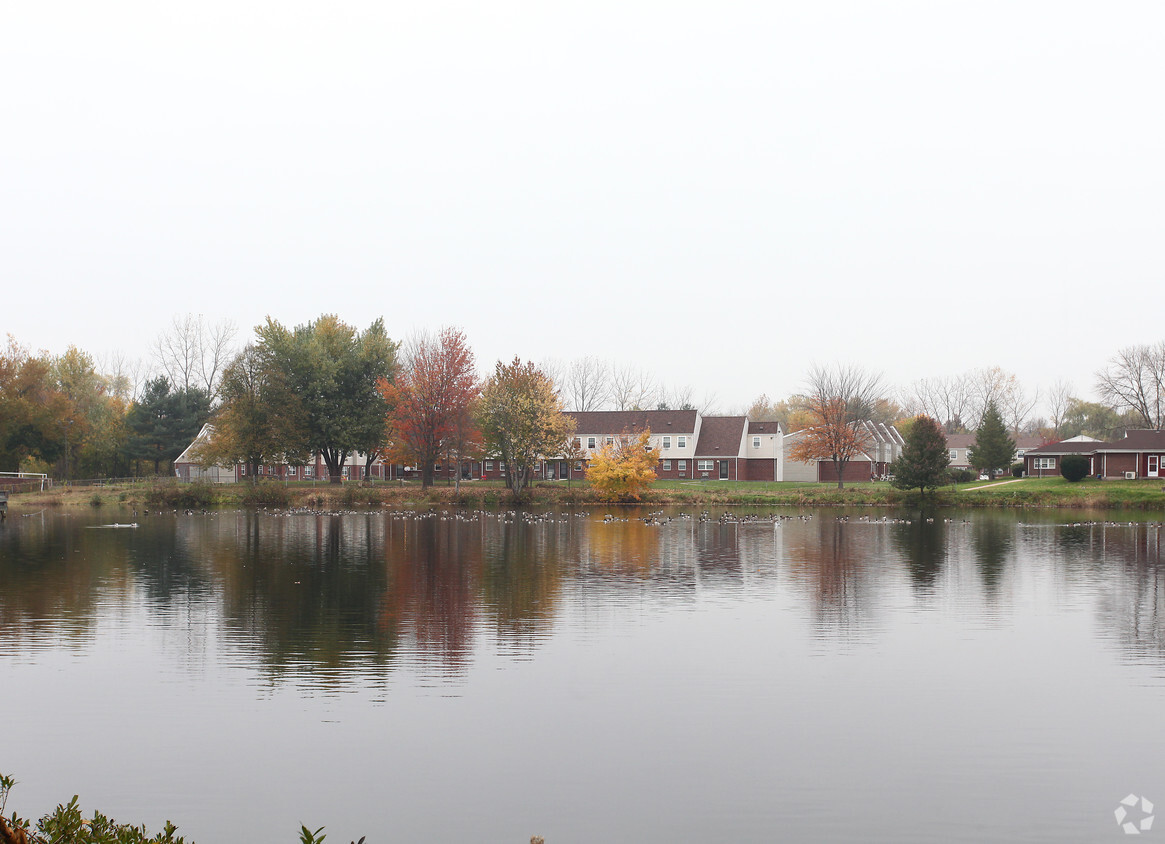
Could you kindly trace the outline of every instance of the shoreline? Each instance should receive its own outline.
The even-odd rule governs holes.
[[[1165,510],[1165,490],[1160,479],[1067,482],[1060,478],[1027,478],[944,487],[922,498],[917,491],[899,491],[884,483],[852,484],[839,491],[835,485],[753,482],[659,483],[637,501],[616,501],[604,498],[583,483],[539,482],[529,488],[521,507],[586,506],[732,506],[928,508],[937,507],[1109,509]],[[424,491],[418,483],[328,484],[288,484],[276,481],[247,484],[214,485],[173,481],[166,479],[98,486],[72,487],[12,494],[9,500],[10,510],[118,507],[172,509],[208,509],[248,507],[351,509],[374,507],[456,506],[475,507],[516,506],[509,491],[499,482],[464,481],[458,493],[453,486],[435,485]]]

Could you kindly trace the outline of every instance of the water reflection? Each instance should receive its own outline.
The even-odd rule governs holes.
[[[210,630],[240,664],[257,667],[271,680],[314,672],[316,683],[338,683],[385,674],[404,663],[456,677],[472,664],[483,633],[508,652],[530,653],[547,640],[568,604],[650,607],[751,593],[800,595],[796,606],[818,638],[843,641],[877,636],[900,582],[917,596],[949,591],[964,603],[978,595],[990,606],[1012,595],[1007,574],[1025,560],[1047,560],[1065,597],[1091,589],[1100,623],[1131,655],[1165,657],[1162,623],[1161,528],[1154,524],[1070,523],[1064,520],[1023,523],[1009,513],[978,513],[905,522],[821,513],[787,518],[704,522],[678,512],[662,526],[632,516],[610,521],[563,512],[535,520],[498,513],[382,513],[325,515],[225,512],[199,516],[170,515],[146,520],[138,531],[92,530],[82,517],[53,514],[32,521],[11,520],[0,533],[0,632],[5,650],[89,641],[102,617],[142,609],[158,623]]]

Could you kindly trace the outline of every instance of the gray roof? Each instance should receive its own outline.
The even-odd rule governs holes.
[[[1148,451],[1165,452],[1165,431],[1155,430],[1135,429],[1127,431],[1124,439],[1106,443],[1092,444],[1096,451],[1113,452],[1143,452]]]
[[[775,434],[783,433],[778,421],[757,421],[749,420],[748,425],[748,435]]]
[[[653,411],[609,411],[569,412],[565,414],[576,421],[576,435],[617,435],[627,431],[640,431],[649,428],[653,434],[694,434],[698,412],[694,410],[686,411],[675,410]]]
[[[703,417],[700,435],[695,452],[695,457],[717,457],[738,456],[747,421],[746,416]]]

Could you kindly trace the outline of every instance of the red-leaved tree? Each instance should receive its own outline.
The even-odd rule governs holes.
[[[469,415],[469,409],[480,393],[474,356],[462,331],[446,327],[435,335],[421,335],[413,340],[406,352],[404,365],[393,384],[383,383],[381,389],[391,408],[388,423],[394,457],[404,462],[414,463],[420,467],[423,488],[431,486],[434,478],[434,464],[445,454],[455,455],[458,464],[469,448],[465,421]]]

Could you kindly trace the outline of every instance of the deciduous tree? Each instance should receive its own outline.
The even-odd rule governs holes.
[[[257,329],[258,349],[273,386],[287,392],[280,401],[297,407],[301,422],[293,430],[299,434],[296,441],[287,442],[283,451],[319,453],[329,472],[331,484],[342,483],[342,468],[349,455],[366,445],[368,430],[383,425],[389,407],[378,386],[395,375],[397,344],[387,338],[382,320],[378,319],[362,333],[342,322],[334,315],[323,315],[313,322],[289,330],[272,319]]]
[[[1121,349],[1097,375],[1097,391],[1101,399],[1119,411],[1130,410],[1136,413],[1140,426],[1160,431],[1165,423],[1165,340],[1153,345],[1136,345]]]
[[[562,403],[551,380],[535,365],[516,358],[509,364],[497,363],[494,373],[483,388],[478,413],[478,422],[487,452],[497,455],[506,468],[506,482],[517,501],[522,499],[538,462],[549,457],[559,456],[567,450],[567,442],[573,435],[574,421],[562,413]]]
[[[881,393],[881,377],[859,367],[838,365],[833,367],[814,366],[810,371],[805,395],[798,397],[800,406],[812,423],[800,434],[790,451],[791,459],[802,462],[829,460],[834,462],[839,489],[843,488],[845,466],[869,447],[870,441],[865,425]]]
[[[0,471],[20,471],[22,461],[33,459],[53,463],[63,455],[72,427],[82,425],[68,397],[58,386],[53,374],[51,357],[44,353],[33,355],[9,334],[7,347],[0,352]]]
[[[480,392],[473,353],[460,329],[444,328],[436,336],[420,335],[411,342],[406,350],[404,363],[394,383],[382,382],[381,391],[391,409],[391,424],[397,452],[404,461],[417,463],[421,471],[422,487],[427,488],[433,484],[434,465],[440,457],[453,451],[450,446],[455,435],[460,435],[463,448],[469,441],[468,410]]]
[[[586,476],[588,483],[608,499],[622,501],[638,501],[657,478],[655,470],[659,459],[659,451],[650,445],[650,430],[637,433],[625,433],[613,443],[605,443],[599,451],[592,456],[587,467]]]
[[[917,488],[923,494],[928,489],[936,489],[948,481],[949,452],[942,426],[934,419],[928,416],[919,416],[911,420],[900,457],[893,464],[893,487],[905,490]]]
[[[276,456],[292,464],[301,463],[310,457],[310,452],[301,445],[297,447],[291,443],[303,443],[307,438],[301,405],[293,400],[292,388],[281,380],[282,372],[269,368],[262,350],[252,344],[243,349],[225,368],[220,386],[221,402],[213,417],[214,433],[209,440],[197,446],[194,457],[203,466],[242,464],[247,467],[246,476],[253,481],[257,480],[259,466]]]

